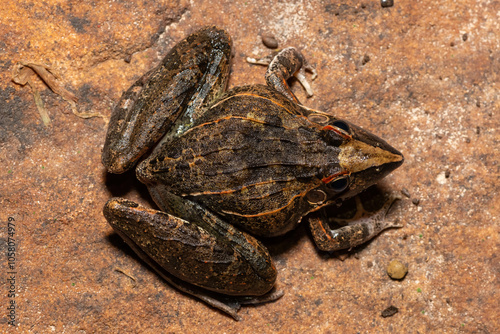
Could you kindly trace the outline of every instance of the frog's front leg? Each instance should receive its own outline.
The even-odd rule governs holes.
[[[281,52],[271,54],[270,56],[259,59],[247,58],[247,61],[254,64],[264,65],[268,65],[268,68],[265,77],[267,84],[287,97],[287,98],[296,103],[300,103],[287,84],[287,80],[294,75],[306,91],[308,98],[314,94],[305,76],[305,71],[307,70],[313,73],[312,81],[317,75],[317,74],[314,68],[310,66],[301,52],[293,47],[289,47],[279,51]]]
[[[162,277],[178,289],[194,296],[230,315],[237,320],[241,320],[236,311],[244,304],[256,304],[276,300],[284,294],[273,289],[276,277],[276,270],[266,249],[262,244],[248,234],[239,231],[198,206],[186,209],[188,218],[194,218],[195,222],[191,222],[160,211],[146,208],[126,199],[113,198],[104,206],[104,216],[117,233],[127,242],[132,249]]]
[[[312,214],[309,218],[310,229],[315,242],[319,249],[325,251],[334,251],[351,248],[362,244],[371,239],[387,228],[396,228],[403,227],[396,222],[389,221],[386,217],[390,209],[396,200],[400,199],[400,196],[392,195],[377,212],[369,216],[365,216],[367,212],[365,211],[359,198],[355,197],[357,212],[355,217],[345,226],[334,229],[330,228],[329,220],[336,221],[335,217],[327,217],[321,210]]]
[[[122,173],[133,167],[140,158],[153,147],[169,131],[174,132],[185,131],[201,114],[203,105],[216,99],[225,89],[229,72],[231,53],[231,39],[225,31],[209,26],[194,33],[173,47],[157,67],[148,72],[126,91],[113,111],[110,121],[102,156],[102,161],[109,173]]]

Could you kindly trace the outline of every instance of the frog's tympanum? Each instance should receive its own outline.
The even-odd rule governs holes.
[[[240,305],[270,301],[281,297],[282,292],[274,290],[277,273],[268,251],[255,237],[279,236],[295,228],[306,215],[328,205],[337,205],[377,182],[403,163],[403,155],[381,139],[355,125],[324,112],[302,106],[288,87],[286,80],[294,75],[303,77],[304,57],[294,48],[285,49],[270,60],[266,76],[267,85],[250,85],[235,88],[225,92],[231,60],[231,39],[225,31],[210,26],[196,32],[177,44],[157,67],[145,74],[124,93],[112,114],[102,156],[103,164],[110,173],[122,173],[136,166],[137,178],[146,185],[160,211],[147,208],[129,200],[114,197],[105,204],[104,215],[113,228],[145,261],[174,286],[239,319],[236,313]],[[333,230],[319,218],[309,220],[314,239],[320,249],[330,251],[352,247],[365,242],[393,224],[379,221],[364,220]]]

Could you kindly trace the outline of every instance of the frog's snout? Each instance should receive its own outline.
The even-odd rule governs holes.
[[[404,159],[403,155],[398,151],[388,144],[384,142],[378,142],[374,145],[358,140],[353,139],[340,146],[341,151],[339,157],[341,167],[351,173],[358,173],[373,168],[383,168],[385,171],[384,175],[386,175],[398,167],[403,163]]]

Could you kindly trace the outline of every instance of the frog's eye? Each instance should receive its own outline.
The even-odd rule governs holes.
[[[338,128],[348,134],[350,133],[350,129],[349,125],[345,122],[341,120],[338,120],[332,123],[333,126]]]
[[[350,130],[350,126],[344,121],[340,120],[336,120],[331,123],[332,124],[325,125],[322,129],[322,130],[331,131],[337,135],[344,140],[350,140],[352,139],[352,135]]]
[[[348,175],[343,175],[339,177],[335,179],[334,179],[328,183],[327,182],[327,187],[335,192],[339,193],[343,191],[348,188],[350,181],[350,179]]]

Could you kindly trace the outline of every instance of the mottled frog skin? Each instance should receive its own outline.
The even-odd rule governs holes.
[[[276,270],[268,251],[254,236],[268,237],[281,235],[295,228],[306,215],[328,205],[335,205],[355,195],[381,179],[403,163],[403,155],[381,139],[346,121],[301,105],[286,83],[287,79],[303,70],[304,58],[295,48],[286,48],[270,62],[266,76],[267,85],[253,85],[238,87],[224,93],[227,81],[231,56],[231,40],[226,32],[215,27],[207,27],[194,33],[176,45],[157,67],[147,73],[125,92],[112,114],[101,160],[110,173],[122,173],[135,167],[138,179],[146,185],[160,210],[149,209],[126,199],[116,198],[109,200],[104,209],[104,214],[109,223],[140,256],[170,283],[239,319],[236,312],[240,304],[270,301],[280,297],[283,292],[275,290]],[[393,224],[367,221],[332,230],[319,218],[309,221],[318,248],[331,251],[355,246],[368,240]]]

